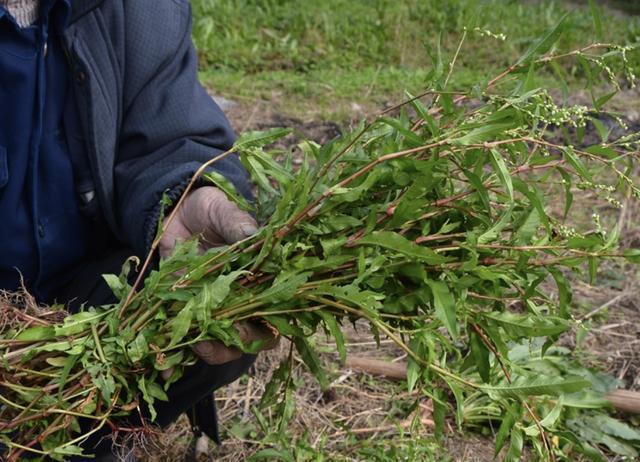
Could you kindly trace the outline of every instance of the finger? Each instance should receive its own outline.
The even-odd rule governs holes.
[[[234,202],[230,201],[222,191],[215,189],[219,193],[212,196],[208,210],[211,229],[228,244],[231,244],[249,237],[255,234],[258,230],[256,221],[252,216],[238,207]]]
[[[163,379],[163,380],[168,381],[172,376],[175,370],[175,368],[171,367],[171,368],[161,371],[161,375]]]
[[[224,195],[221,191],[214,187],[202,187],[190,193],[178,212],[176,219],[181,222],[188,231],[190,236],[199,236],[203,247],[206,248],[217,245],[224,245],[225,241],[219,236],[215,232],[212,228],[208,211],[211,202],[219,201]]]
[[[255,234],[257,230],[257,224],[251,215],[243,211],[233,202],[229,200],[223,191],[214,187],[201,187],[191,193],[180,212],[182,218],[192,235],[201,235],[204,247],[212,247],[232,243]]]
[[[205,341],[196,344],[193,347],[194,352],[205,362],[210,365],[221,365],[240,358],[242,356],[242,352],[238,349],[234,347],[227,347],[219,341]]]
[[[191,236],[190,230],[186,228],[181,220],[173,219],[166,228],[159,243],[159,251],[161,258],[168,258],[173,252],[177,243],[187,241]],[[165,224],[167,221],[165,218]]]
[[[262,350],[269,350],[275,348],[279,342],[279,336],[275,334],[273,330],[269,329],[265,324],[253,322],[240,322],[235,325],[243,344],[248,345],[255,341],[260,341],[261,345],[260,346]]]

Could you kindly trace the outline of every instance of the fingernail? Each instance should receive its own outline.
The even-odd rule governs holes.
[[[249,237],[252,236],[257,233],[258,230],[256,226],[250,223],[244,223],[240,225],[240,228],[245,237]]]

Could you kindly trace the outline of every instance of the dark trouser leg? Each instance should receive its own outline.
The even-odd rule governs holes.
[[[164,427],[176,420],[182,413],[190,410],[202,400],[211,395],[213,391],[226,385],[236,380],[248,370],[255,360],[255,356],[245,355],[239,359],[220,366],[211,366],[201,361],[186,370],[183,377],[179,381],[172,385],[168,392],[169,402],[158,402],[156,406],[157,416],[156,423]],[[102,278],[103,274],[118,274],[124,261],[133,253],[125,248],[108,253],[104,258],[85,264],[79,273],[78,277],[68,286],[59,291],[54,297],[58,302],[67,304],[71,310],[78,310],[84,303],[88,306],[97,306],[116,302],[114,296]],[[110,441],[104,439],[105,433],[98,437],[92,438],[86,447],[88,452],[104,453],[110,451]],[[200,408],[196,414],[202,415],[208,410]],[[215,411],[212,406],[209,411],[213,414]],[[208,428],[213,424],[209,423]],[[210,434],[214,439],[215,435]]]

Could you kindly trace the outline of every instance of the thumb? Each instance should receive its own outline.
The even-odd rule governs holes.
[[[255,234],[258,230],[257,223],[252,216],[238,207],[234,202],[230,201],[222,191],[216,189],[217,192],[209,203],[208,213],[211,227],[227,244],[231,244],[249,237]]]

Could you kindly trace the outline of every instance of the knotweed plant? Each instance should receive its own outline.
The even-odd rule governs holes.
[[[532,45],[522,58],[498,77],[465,92],[450,92],[446,86],[451,74],[437,57],[428,90],[323,146],[304,141],[293,153],[272,153],[264,148],[287,131],[280,130],[246,134],[227,155],[239,155],[257,187],[256,202],[247,204],[219,174],[202,174],[245,208],[255,213],[262,226],[257,236],[200,254],[196,242],[186,242],[149,274],[150,257],[140,270],[147,278],[130,285],[128,275],[135,262],[128,262],[120,276],[105,276],[120,302],[61,317],[62,309],[18,311],[16,302],[3,304],[0,331],[0,440],[12,462],[29,453],[39,460],[62,460],[80,453],[83,440],[106,426],[116,428],[119,417],[135,413],[144,403],[154,417],[154,404],[166,399],[166,391],[196,359],[190,346],[207,338],[255,352],[260,345],[243,345],[233,323],[247,319],[265,323],[288,341],[324,387],[330,383],[309,337],[320,330],[330,334],[342,359],[346,355],[343,325],[361,319],[368,321],[373,339],[391,338],[409,356],[408,387],[434,399],[436,428],[440,432],[451,408],[459,423],[483,420],[497,424],[496,450],[506,447],[506,460],[519,460],[525,441],[542,460],[580,452],[595,460],[602,455],[596,441],[583,439],[567,428],[564,417],[577,408],[606,406],[587,372],[579,367],[542,370],[532,366],[572,326],[570,278],[587,274],[593,280],[603,259],[623,258],[636,263],[639,253],[617,249],[617,231],[598,221],[571,225],[573,212],[582,212],[575,192],[592,191],[610,208],[639,197],[640,191],[632,182],[638,147],[638,134],[585,146],[582,139],[586,127],[598,123],[601,107],[610,96],[598,97],[601,75],[619,85],[616,74],[631,49],[598,43],[565,55],[550,52],[562,23]],[[536,85],[536,73],[575,58],[587,69],[594,96],[594,107],[558,105],[547,90]],[[262,404],[273,405],[283,420],[272,432],[282,431],[294,410],[290,355],[275,372]],[[535,347],[538,356],[513,356],[515,345]],[[565,203],[560,212],[549,204]]]

